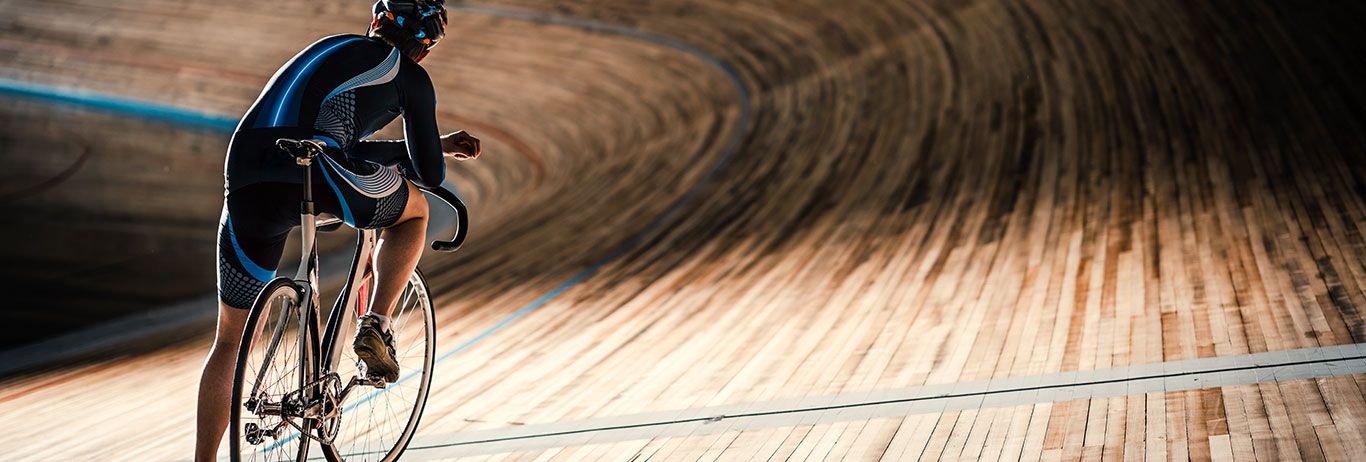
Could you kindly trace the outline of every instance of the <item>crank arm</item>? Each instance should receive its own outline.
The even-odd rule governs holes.
[[[353,376],[346,386],[342,390],[338,395],[337,400],[338,404],[346,401],[345,400],[356,386],[360,385],[364,385],[376,388],[384,388],[385,384],[382,379],[374,380],[357,376]]]

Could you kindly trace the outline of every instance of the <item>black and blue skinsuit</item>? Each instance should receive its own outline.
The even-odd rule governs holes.
[[[218,250],[218,283],[220,300],[231,307],[248,309],[259,291],[274,276],[289,230],[299,225],[299,204],[303,198],[304,170],[274,146],[278,138],[321,140],[334,149],[314,162],[312,188],[316,211],[334,214],[353,227],[374,229],[390,226],[400,217],[408,199],[407,180],[429,187],[441,184],[445,173],[435,115],[435,94],[431,79],[423,68],[381,40],[357,35],[329,36],[307,47],[279,69],[237,127],[230,144],[225,167],[225,203],[219,227]],[[403,115],[405,141],[362,140]]]

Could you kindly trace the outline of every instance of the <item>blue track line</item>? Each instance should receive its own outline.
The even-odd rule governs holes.
[[[55,87],[20,81],[0,78],[0,95],[10,95],[55,102],[105,112],[133,115],[141,118],[166,122],[194,128],[206,128],[229,133],[235,130],[239,120],[219,115],[208,114],[177,107],[150,102],[118,97],[80,89]]]

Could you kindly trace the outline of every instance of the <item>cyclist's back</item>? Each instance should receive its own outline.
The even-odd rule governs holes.
[[[331,159],[350,167],[373,169],[358,162],[362,158],[389,165],[406,159],[411,164],[413,180],[425,186],[439,185],[445,175],[435,118],[435,96],[430,79],[424,69],[393,47],[377,39],[358,35],[337,35],[322,39],[303,50],[277,72],[240,123],[231,143],[226,164],[226,185],[229,192],[253,184],[267,182],[302,183],[303,174],[287,156],[281,156],[273,147],[277,138],[318,139],[347,155]],[[395,141],[360,141],[394,120],[401,113],[404,117],[407,144]]]
[[[248,309],[256,293],[273,277],[289,231],[299,224],[298,205],[303,197],[303,170],[274,145],[278,138],[321,140],[333,149],[313,163],[315,210],[335,215],[354,228],[388,228],[399,218],[410,195],[405,178],[389,164],[407,171],[406,177],[421,186],[438,186],[444,179],[444,161],[435,119],[435,93],[427,71],[395,47],[377,38],[357,35],[328,36],[306,48],[278,70],[240,123],[231,141],[225,167],[226,200],[219,233],[219,288],[221,301],[234,308]],[[392,122],[399,114],[404,117],[405,141],[380,141],[360,140]]]

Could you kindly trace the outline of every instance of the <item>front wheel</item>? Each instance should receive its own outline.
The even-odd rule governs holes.
[[[336,421],[324,423],[318,430],[322,440],[332,442],[321,446],[328,461],[396,461],[407,447],[418,425],[428,395],[435,353],[435,322],[430,295],[423,275],[415,269],[390,315],[390,329],[395,341],[395,348],[400,369],[400,379],[381,388],[365,385],[353,387],[341,404],[342,411]],[[336,371],[342,385],[364,377],[350,343],[356,328],[356,313],[351,312],[343,322],[338,336],[341,355]]]
[[[312,423],[304,417],[307,398],[302,391],[310,377],[309,370],[311,363],[310,329],[302,329],[305,296],[296,284],[288,278],[277,278],[267,284],[253,305],[246,323],[234,375],[231,404],[230,439],[231,461],[263,461],[306,460],[309,439],[299,437],[312,431]]]

